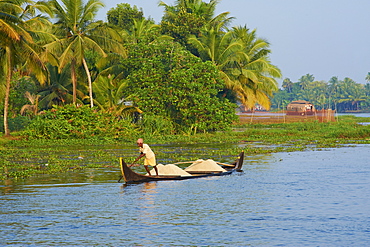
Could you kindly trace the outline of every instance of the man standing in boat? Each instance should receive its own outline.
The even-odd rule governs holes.
[[[151,175],[148,166],[153,166],[157,176],[158,176],[158,172],[155,155],[153,151],[151,149],[148,144],[144,144],[142,138],[139,138],[137,141],[137,145],[139,148],[140,154],[138,158],[134,161],[134,163],[141,159],[141,158],[145,156],[144,165],[145,168],[149,175],[149,176]]]

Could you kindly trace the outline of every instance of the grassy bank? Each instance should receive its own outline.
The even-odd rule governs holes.
[[[233,131],[220,133],[174,136],[144,136],[146,142],[154,148],[157,155],[163,162],[184,161],[190,157],[211,158],[221,161],[224,157],[236,154],[243,148],[247,154],[258,154],[276,152],[290,152],[308,149],[318,149],[332,147],[337,147],[343,144],[370,143],[370,126],[362,125],[357,122],[370,122],[370,119],[363,119],[348,116],[341,118],[339,122],[320,123],[316,122],[269,124],[236,124]],[[118,168],[117,157],[122,156],[126,157],[130,163],[137,155],[134,138],[131,142],[112,140],[86,140],[82,139],[72,140],[23,140],[19,137],[11,139],[0,137],[0,180],[9,179],[18,179],[41,174],[55,174],[90,168]]]

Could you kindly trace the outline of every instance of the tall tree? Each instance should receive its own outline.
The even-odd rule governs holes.
[[[0,63],[2,67],[1,73],[4,74],[0,78],[5,78],[4,114],[4,135],[9,137],[10,133],[8,122],[9,99],[10,95],[11,81],[13,73],[19,65],[26,65],[22,68],[27,69],[27,73],[32,71],[42,83],[46,78],[46,71],[41,58],[39,55],[41,50],[35,43],[30,32],[27,28],[28,26],[23,18],[28,18],[31,16],[25,14],[27,9],[30,9],[33,3],[32,1],[19,1],[0,1]]]
[[[283,81],[282,86],[284,89],[285,90],[289,93],[293,92],[292,91],[293,83],[289,78],[285,78]]]
[[[218,68],[226,84],[226,89],[233,91],[238,97],[241,102],[251,109],[257,102],[267,109],[270,107],[270,101],[268,97],[273,95],[271,93],[277,90],[277,84],[275,78],[281,77],[280,70],[269,61],[268,56],[270,52],[268,42],[262,39],[257,38],[254,29],[251,33],[246,27],[236,27],[228,31],[223,31],[225,26],[223,22],[218,22],[204,28],[202,34],[199,38],[193,36],[189,38],[189,42],[197,48],[202,59],[212,61]]]
[[[306,83],[306,84],[305,88],[301,90],[298,94],[298,97],[301,99],[307,100],[314,104],[316,108],[320,108],[324,109],[325,107],[329,102],[328,103],[327,90],[328,86],[326,82],[322,81],[312,81],[314,82]]]
[[[124,30],[133,31],[132,29],[134,24],[134,21],[140,21],[144,19],[144,15],[142,9],[137,9],[139,8],[135,5],[132,7],[130,4],[126,3],[119,3],[115,8],[111,8],[107,13],[108,24],[109,23],[118,27]]]
[[[162,18],[161,25],[162,33],[171,36],[178,42],[184,46],[188,47],[187,38],[193,34],[195,37],[199,37],[202,28],[212,22],[214,22],[222,17],[229,14],[226,12],[214,17],[215,10],[219,0],[212,0],[208,3],[204,2],[201,0],[178,0],[172,5],[168,5],[162,1],[158,5],[165,8],[165,13]],[[187,48],[193,52],[191,47]],[[229,21],[234,18],[228,18]]]
[[[208,131],[227,128],[231,122],[235,120],[235,104],[231,104],[228,99],[219,97],[218,93],[223,88],[217,68],[210,62],[203,62],[177,43],[168,41],[161,41],[148,44],[140,43],[130,50],[129,58],[125,60],[126,67],[130,70],[127,77],[127,86],[124,90],[124,97],[130,97],[144,113],[144,119],[151,115],[155,116],[155,119],[160,120],[168,119],[180,129]]]
[[[184,12],[192,14],[199,17],[203,17],[206,22],[205,24],[210,21],[214,18],[214,15],[217,5],[220,1],[218,0],[212,0],[208,3],[204,2],[201,0],[176,0],[173,6],[169,5],[168,5],[162,1],[158,5],[161,6],[165,8],[165,14],[162,21],[165,20],[170,20],[174,18],[177,14],[183,11]]]
[[[369,82],[370,82],[370,72],[368,72],[367,76],[365,78],[366,81]]]
[[[86,74],[88,82],[90,104],[93,108],[93,100],[92,81],[88,65],[86,61],[86,51],[89,49],[93,50],[102,56],[106,56],[104,49],[121,53],[124,49],[119,41],[120,36],[112,29],[100,21],[94,22],[97,11],[105,5],[99,0],[89,0],[86,4],[81,0],[62,0],[61,4],[56,0],[49,1],[55,14],[55,32],[59,40],[52,42],[45,47],[55,54],[59,54],[59,66],[61,70],[69,63],[71,67],[71,76],[73,88],[73,102],[76,103],[77,93],[77,75],[76,71],[77,67],[82,65]]]
[[[281,78],[281,71],[274,65],[273,65],[269,59],[269,55],[271,52],[268,41],[257,37],[256,30],[249,30],[246,26],[240,27],[233,27],[232,31],[234,39],[242,43],[242,50],[237,53],[237,59],[232,66],[234,71],[232,72],[238,76],[236,82],[237,86],[236,90],[241,98],[244,104],[252,108],[257,102],[266,109],[270,109],[270,101],[269,97],[277,90],[277,83],[275,78]]]
[[[118,4],[117,7],[110,9],[107,14],[108,18],[108,22],[119,30],[123,37],[125,42],[130,43],[146,42],[148,43],[160,39],[173,39],[171,36],[161,35],[161,26],[155,24],[154,20],[144,18],[143,14],[142,9],[138,10],[137,6],[132,6],[126,3],[122,4]]]
[[[71,84],[70,71],[69,65],[60,71],[57,66],[53,66],[50,64],[47,65],[49,73],[49,80],[43,85],[39,85],[38,96],[39,94],[41,98],[39,102],[40,109],[45,109],[52,108],[54,104],[61,106],[67,104],[72,104],[72,94],[70,94],[72,88]],[[77,90],[77,94],[83,95],[83,93]]]
[[[301,88],[302,89],[304,90],[310,83],[314,82],[315,78],[312,74],[307,74],[303,76],[298,80],[300,81],[298,81]]]

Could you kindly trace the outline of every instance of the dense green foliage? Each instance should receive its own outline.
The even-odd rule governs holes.
[[[44,26],[44,18],[35,14],[37,9],[42,13],[44,5],[42,2],[39,6],[30,6],[34,2],[21,0],[19,1],[2,1],[0,3],[0,87],[2,92],[0,95],[2,99],[4,99],[3,111],[4,121],[4,132],[6,136],[10,135],[8,121],[11,89],[13,76],[21,67],[23,73],[19,74],[23,76],[32,73],[41,83],[44,82],[47,76],[47,72],[41,56],[42,50],[40,46],[35,42],[33,36],[37,36],[38,33],[36,29],[32,30],[32,26],[40,28]],[[27,8],[22,8],[25,4],[29,4]]]
[[[239,101],[248,108],[253,108],[257,102],[268,110],[270,107],[270,101],[269,97],[273,92],[277,90],[277,83],[275,79],[281,77],[281,73],[279,69],[271,63],[269,56],[271,52],[268,41],[257,37],[256,30],[251,30],[244,26],[229,28],[232,18],[227,11],[215,16],[215,12],[218,1],[212,0],[207,3],[200,0],[195,0],[189,1],[179,0],[172,6],[168,5],[162,2],[160,4],[165,7],[165,14],[162,19],[161,24],[162,32],[171,36],[195,55],[200,57],[204,61],[210,61],[217,67],[222,78],[225,82],[224,87],[224,96],[228,98],[232,101]]]
[[[211,63],[203,62],[174,42],[158,42],[149,45],[143,44],[137,45],[133,48],[129,49],[131,51],[125,63],[130,72],[127,78],[128,81],[125,92],[125,96],[134,101],[141,110],[144,111],[144,119],[146,115],[154,115],[159,118],[163,118],[168,119],[176,125],[178,130],[187,131],[190,129],[201,131],[206,131],[223,130],[229,128],[231,123],[237,120],[235,113],[236,104],[231,104],[228,100],[219,96],[219,92],[223,89],[223,85],[216,67]]]
[[[333,109],[338,112],[355,111],[365,111],[370,112],[370,83],[364,84],[357,83],[349,78],[345,78],[344,80],[340,80],[336,77],[332,77],[328,82],[322,81],[316,81],[313,75],[308,74],[301,77],[298,82],[291,82],[288,78],[283,81],[282,89],[275,93],[272,99],[273,108],[278,109],[285,108],[292,100],[307,100],[314,104],[317,109]]]
[[[26,133],[29,138],[84,138],[132,136],[138,133],[163,134],[193,134],[198,132],[225,131],[236,121],[235,103],[240,102],[250,108],[258,103],[268,109],[272,98],[280,106],[297,96],[320,103],[329,98],[328,105],[334,105],[336,109],[363,109],[368,106],[368,91],[363,95],[363,90],[354,83],[342,83],[330,82],[329,92],[323,83],[310,84],[303,81],[299,82],[300,93],[283,90],[271,98],[273,92],[277,90],[276,78],[281,78],[281,72],[270,60],[271,49],[268,41],[257,36],[256,30],[249,30],[246,26],[230,27],[233,19],[227,12],[215,15],[218,0],[206,2],[201,0],[176,0],[172,6],[162,2],[158,4],[165,8],[160,25],[155,25],[153,20],[144,18],[142,10],[128,4],[119,4],[108,12],[108,23],[95,20],[96,14],[103,5],[102,0],[72,0],[35,2],[31,0],[11,1],[0,0],[0,109],[3,114],[3,131],[8,136],[11,130],[18,130],[30,122]],[[90,111],[83,107],[74,109],[68,104],[79,105],[89,104],[94,109]],[[27,116],[27,120],[14,124],[11,119],[19,119],[20,114]],[[75,111],[80,111],[79,120],[75,119]],[[54,112],[64,112],[63,118]],[[133,116],[135,124],[130,123]]]
[[[214,12],[218,1],[204,2],[200,0],[194,1],[177,1],[174,6],[167,6],[163,20],[163,26],[154,24],[152,20],[144,18],[142,10],[128,4],[120,4],[108,12],[109,23],[94,20],[97,12],[104,4],[99,0],[84,1],[68,0],[61,1],[50,0],[39,4],[32,1],[20,1],[7,5],[0,1],[0,17],[10,14],[20,19],[15,21],[6,18],[2,19],[10,24],[11,29],[20,31],[19,35],[29,35],[26,40],[35,47],[31,54],[39,55],[37,63],[32,65],[33,70],[26,70],[25,60],[14,61],[13,70],[1,71],[0,78],[3,82],[7,77],[7,95],[0,108],[4,106],[4,124],[7,122],[9,110],[15,116],[22,112],[33,118],[43,110],[51,109],[53,105],[64,106],[72,103],[76,105],[84,104],[97,105],[102,113],[112,114],[121,119],[136,113],[143,113],[143,120],[135,127],[142,131],[179,133],[190,133],[228,129],[237,118],[234,110],[236,106],[228,101],[230,95],[237,95],[224,91],[228,87],[221,78],[219,69],[216,65],[192,55],[185,49],[190,49],[197,56],[197,51],[186,42],[190,35],[199,34],[208,24],[217,22],[226,27],[231,19],[225,15],[214,17]],[[27,134],[31,137],[31,128],[35,128],[34,137],[63,138],[74,132],[73,138],[87,138],[91,133],[84,134],[76,129],[71,130],[63,121],[57,124],[48,123],[49,128],[37,130],[43,126],[40,121],[46,121],[45,115],[36,118],[29,127]],[[166,21],[178,20],[178,14],[184,14],[185,18],[176,23],[175,32],[167,31]],[[1,43],[0,51],[19,51],[6,46],[19,37],[8,36],[6,42]],[[33,11],[27,12],[27,18],[20,16],[21,10],[36,9],[45,15],[41,18]],[[38,19],[40,25],[27,25],[22,21],[28,21],[32,18]],[[46,133],[52,130],[51,125],[69,133]],[[134,106],[128,108],[125,102],[133,102]],[[1,34],[9,34],[5,29],[1,29]],[[18,81],[25,81],[20,88]],[[86,122],[89,117],[88,113],[83,112],[86,116]],[[13,74],[8,72],[17,71],[13,79]],[[177,31],[182,33],[178,39]],[[13,53],[8,53],[10,59]],[[5,130],[9,130],[7,123]]]
[[[185,46],[187,45],[187,39],[190,35],[194,35],[199,36],[201,28],[205,24],[205,20],[203,16],[200,16],[189,13],[184,10],[180,10],[176,11],[176,15],[170,14],[165,15],[162,20],[161,25],[161,32],[172,37],[173,37],[175,41]]]
[[[74,139],[72,138],[83,139],[106,138],[110,139],[114,138],[127,139],[131,138],[135,134],[135,130],[130,120],[117,119],[114,115],[98,111],[85,105],[83,106],[77,107],[73,105],[67,105],[63,107],[56,106],[52,109],[44,112],[43,114],[36,117],[26,129],[23,134],[26,137],[30,139]]]
[[[107,12],[107,16],[108,22],[109,23],[118,27],[124,30],[128,30],[132,31],[132,27],[134,26],[134,21],[139,21],[143,19],[144,19],[143,12],[141,8],[140,10],[135,6],[132,7],[130,4],[125,3],[121,3],[116,5],[116,7],[111,9]]]
[[[27,117],[18,115],[19,116],[17,116],[13,118],[9,118],[9,129],[12,131],[18,131],[22,130],[27,126],[28,126],[31,120]],[[4,131],[3,118],[4,117],[0,116],[0,132],[2,132]]]

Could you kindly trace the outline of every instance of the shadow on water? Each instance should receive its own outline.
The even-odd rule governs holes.
[[[83,170],[73,170],[69,172],[54,175],[50,175],[46,174],[20,180],[15,180],[11,179],[3,181],[3,185],[0,188],[0,192],[5,193],[17,192],[19,190],[23,190],[28,187],[31,190],[37,190],[38,187],[51,187],[76,186],[80,185],[83,186],[91,184],[102,183],[110,183],[117,182],[120,175],[120,171],[119,168],[96,168],[92,169],[88,168]]]

